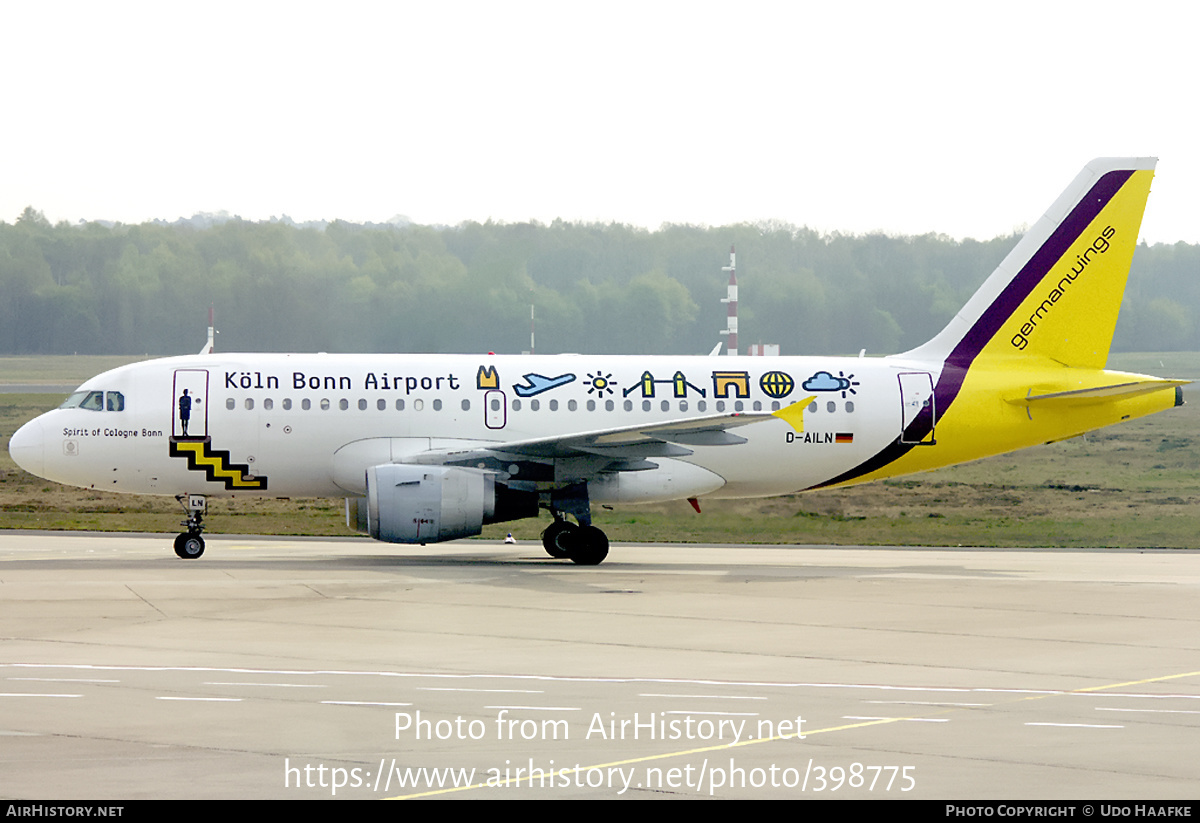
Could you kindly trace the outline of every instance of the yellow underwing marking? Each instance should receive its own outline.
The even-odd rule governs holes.
[[[804,423],[803,414],[808,405],[815,399],[815,395],[811,395],[801,400],[795,402],[782,409],[771,413],[776,416],[788,423],[797,433],[803,433],[804,429]]]

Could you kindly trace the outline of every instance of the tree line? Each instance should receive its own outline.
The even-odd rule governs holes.
[[[654,231],[613,223],[465,223],[452,227],[358,225],[335,221],[321,228],[234,219],[204,227],[183,223],[53,225],[30,207],[12,223],[0,222],[0,353],[180,354],[197,351],[203,342],[208,307],[215,307],[221,349],[249,351],[415,352],[528,351],[531,303],[536,309],[536,351],[641,354],[706,353],[722,339],[729,248],[737,246],[740,343],[778,343],[783,354],[893,353],[918,345],[940,330],[1016,242],[1017,236],[957,241],[941,235],[828,234],[773,222],[715,227],[666,225]],[[1114,350],[1200,350],[1200,244],[1138,245],[1114,345]]]

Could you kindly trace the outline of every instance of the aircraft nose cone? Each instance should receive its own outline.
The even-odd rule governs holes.
[[[44,444],[45,440],[41,418],[26,423],[11,436],[9,444],[9,451],[12,458],[21,468],[30,473],[40,477],[44,477]]]

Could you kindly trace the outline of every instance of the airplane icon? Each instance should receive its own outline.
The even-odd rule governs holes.
[[[523,375],[526,385],[516,384],[513,388],[516,395],[523,398],[535,396],[541,393],[573,382],[576,378],[575,374],[568,373],[551,378],[535,373],[530,373]]]
[[[430,543],[477,535],[485,524],[551,514],[542,542],[548,554],[588,566],[605,560],[609,539],[592,521],[591,505],[779,495],[898,476],[1069,437],[1182,404],[1181,381],[1104,369],[1156,161],[1152,158],[1096,159],[1089,163],[941,332],[917,349],[884,358],[599,356],[588,359],[590,381],[575,381],[576,356],[204,354],[132,364],[89,379],[59,407],[26,424],[10,438],[10,453],[25,471],[61,483],[120,492],[177,496],[188,514],[174,547],[181,558],[201,556],[207,496],[343,496],[349,524],[384,542]],[[498,376],[524,375],[506,392]]]

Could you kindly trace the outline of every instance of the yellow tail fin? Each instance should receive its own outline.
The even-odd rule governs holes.
[[[1042,218],[1035,224],[949,325],[930,342],[908,354],[925,358],[937,357],[964,369],[978,357],[1007,356],[1055,361],[1071,367],[1103,368],[1106,362],[1153,175],[1155,158],[1103,158],[1091,161]]]

